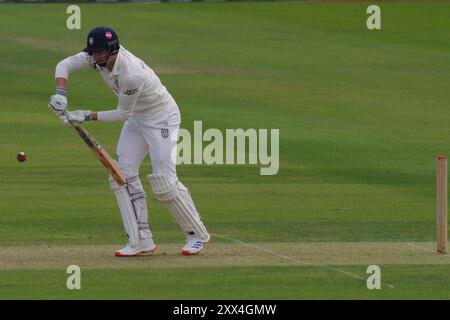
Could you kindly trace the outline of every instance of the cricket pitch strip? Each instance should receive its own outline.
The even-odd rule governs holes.
[[[450,255],[440,255],[435,252],[435,243],[431,242],[321,242],[299,243],[290,242],[286,243],[236,243],[212,242],[206,246],[202,253],[196,256],[183,256],[178,253],[181,247],[179,243],[158,243],[160,249],[151,255],[127,258],[114,257],[114,251],[121,245],[32,245],[0,246],[0,270],[35,269],[65,269],[69,265],[75,264],[82,268],[95,269],[103,268],[114,269],[147,268],[186,267],[263,266],[318,266],[373,265],[397,264],[408,265],[450,265]]]

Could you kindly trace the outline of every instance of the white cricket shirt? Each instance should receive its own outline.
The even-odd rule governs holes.
[[[145,118],[160,123],[166,118],[169,126],[179,122],[179,117],[173,115],[178,112],[178,108],[173,98],[167,90],[153,70],[142,61],[124,48],[121,46],[113,68],[111,72],[106,68],[102,68],[99,72],[107,84],[118,98],[118,105],[117,109],[123,119],[130,117]],[[61,77],[67,79],[70,73],[91,66],[90,61],[91,57],[85,52],[80,52],[61,61],[57,66],[55,72],[55,78]]]

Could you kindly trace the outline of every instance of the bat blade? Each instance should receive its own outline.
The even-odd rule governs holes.
[[[126,180],[117,163],[108,153],[102,146],[82,125],[73,125],[72,125],[82,139],[91,150],[98,159],[104,165],[111,175],[119,185],[126,185]]]

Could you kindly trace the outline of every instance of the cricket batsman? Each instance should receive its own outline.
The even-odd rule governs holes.
[[[118,164],[127,181],[126,185],[120,186],[110,175],[109,180],[110,188],[115,194],[128,240],[127,245],[116,251],[115,256],[123,257],[135,256],[153,252],[158,249],[154,242],[148,220],[146,197],[139,175],[140,165],[146,155],[150,155],[153,172],[146,177],[156,198],[166,206],[177,223],[185,233],[186,241],[180,254],[191,255],[200,252],[205,244],[210,240],[210,236],[203,223],[188,190],[178,179],[176,171],[176,163],[172,160],[171,151],[176,148],[177,140],[172,138],[178,131],[181,120],[179,109],[174,99],[151,68],[119,44],[119,37],[110,27],[97,27],[89,32],[86,47],[83,51],[67,58],[58,63],[55,70],[56,92],[50,99],[49,107],[65,124],[69,123],[80,124],[86,121],[96,121],[103,122],[124,121],[117,148]],[[88,67],[97,71],[118,98],[117,109],[97,112],[86,110],[68,111],[67,84],[70,73]]]

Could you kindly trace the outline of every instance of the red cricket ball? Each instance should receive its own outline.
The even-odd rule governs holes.
[[[26,153],[22,152],[19,152],[17,155],[17,159],[19,162],[23,162],[26,161],[27,157]]]

